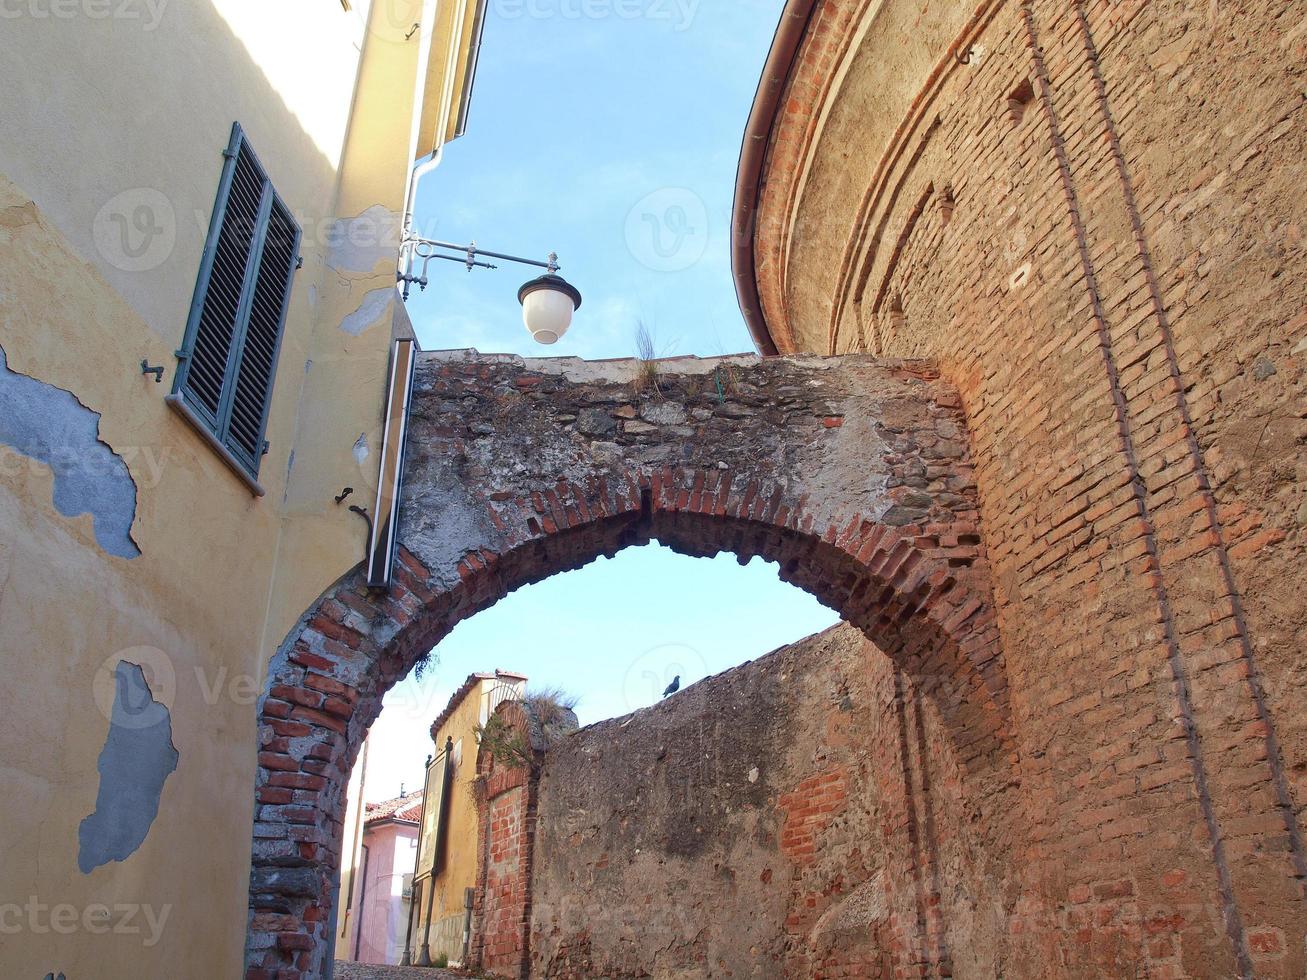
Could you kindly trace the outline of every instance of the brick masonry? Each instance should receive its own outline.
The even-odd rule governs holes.
[[[524,978],[528,975],[528,932],[531,913],[533,861],[539,768],[545,748],[539,725],[527,704],[506,701],[495,709],[506,730],[515,733],[520,745],[530,750],[531,760],[525,764],[495,759],[487,749],[479,749],[476,762],[479,823],[477,848],[477,878],[469,956],[476,968],[497,976]]]
[[[1011,973],[1026,976],[1303,976],[1307,920],[1302,832],[1307,746],[1301,647],[1307,629],[1304,381],[1307,356],[1307,290],[1303,248],[1307,25],[1295,4],[1040,0],[927,5],[829,0],[818,5],[774,137],[757,227],[759,293],[779,348],[935,358],[965,405],[1032,837],[1022,847],[1020,898],[1005,952]],[[968,910],[945,900],[941,918],[949,930]],[[895,61],[930,54],[908,73]]]
[[[387,596],[367,592],[353,572],[314,604],[271,662],[267,692],[262,701],[246,959],[248,980],[318,975],[326,961],[347,774],[385,693],[458,622],[523,585],[653,538],[693,556],[725,551],[777,561],[783,576],[829,604],[886,652],[937,709],[975,800],[976,819],[1004,828],[1020,816],[1012,800],[1010,704],[976,517],[976,492],[959,396],[929,361],[874,360],[868,357],[659,361],[654,380],[634,362],[533,361],[455,352],[422,356],[416,377],[396,585]],[[515,857],[506,850],[492,863],[509,889]],[[512,820],[512,799],[503,802],[498,819]]]

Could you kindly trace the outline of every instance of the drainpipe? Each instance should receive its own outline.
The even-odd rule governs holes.
[[[424,769],[423,800],[420,810],[417,843],[415,850],[413,878],[413,888],[417,889],[419,885],[417,877],[420,866],[423,830],[425,826],[425,815],[429,797],[429,771],[434,757],[428,755]],[[411,894],[410,909],[405,941],[405,947],[400,966],[412,966],[412,939],[414,919],[420,908],[420,900],[418,894]]]
[[[438,0],[423,0],[419,32],[417,36],[419,51],[414,81],[410,134],[410,155],[416,148],[416,141],[420,131],[422,114]],[[401,250],[396,270],[401,274],[408,273],[410,262],[406,245],[411,228],[413,207],[416,196],[417,184],[421,177],[439,164],[440,155],[438,151],[430,158],[419,162],[411,169],[408,190],[401,226]]]
[[[764,318],[757,284],[754,246],[758,205],[762,189],[763,170],[772,133],[777,124],[783,95],[787,87],[811,18],[818,5],[818,0],[787,0],[761,76],[746,128],[738,165],[732,219],[731,260],[738,301],[747,326],[760,353],[765,356],[777,355],[778,349]]]
[[[411,172],[402,225],[402,240],[398,271],[400,275],[411,275],[414,255],[407,244],[411,236],[418,186],[422,178],[439,166],[442,159],[451,108],[451,99],[442,96],[452,95],[458,53],[462,38],[462,25],[466,16],[468,0],[458,0],[451,24],[450,37],[441,92],[442,102],[440,115],[435,131],[436,147],[431,155],[414,166]],[[414,107],[414,130],[420,129],[431,38],[434,28],[436,0],[425,0],[423,12],[421,40],[424,49],[419,56],[419,70],[415,85]],[[405,295],[409,286],[406,281]]]
[[[470,951],[471,932],[476,890],[474,887],[465,887],[464,892],[464,905],[465,909],[460,966],[466,968]]]
[[[358,915],[353,954],[354,962],[358,961],[360,953],[362,933],[362,928],[365,916],[365,902],[368,882],[367,877],[368,873],[370,850],[366,844],[361,847],[362,863],[362,879],[360,889]]]

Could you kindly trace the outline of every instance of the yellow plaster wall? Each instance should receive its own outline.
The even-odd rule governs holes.
[[[6,449],[0,472],[0,657],[9,693],[0,722],[0,827],[0,975],[114,978],[240,976],[245,931],[258,698],[271,654],[314,597],[362,558],[366,525],[330,499],[347,484],[371,507],[377,441],[361,461],[354,456],[358,437],[379,427],[390,338],[407,323],[392,291],[398,239],[379,236],[372,253],[340,260],[332,244],[340,224],[373,209],[400,213],[411,167],[420,40],[401,45],[372,29],[382,5],[323,3],[268,4],[262,0],[199,0],[159,5],[157,24],[85,15],[6,18],[0,39],[0,231],[0,342],[12,370],[66,390],[99,416],[99,438],[123,458],[137,487],[136,559],[113,558],[98,546],[88,516],[66,517],[53,506],[51,470]],[[257,499],[166,404],[232,121],[240,121],[273,182],[302,226],[304,266],[294,281],[259,478],[268,495]],[[77,865],[79,823],[96,808],[97,760],[108,732],[114,668],[122,659],[143,665],[154,696],[168,707],[179,766],[165,781],[158,815],[135,853],[82,874]],[[145,203],[168,242],[141,269],[106,234],[105,211],[131,212]],[[370,292],[390,288],[373,319],[352,334],[340,328]],[[103,926],[98,907],[108,905],[113,923],[133,909],[135,929]],[[167,368],[162,386],[140,375],[141,358]],[[50,908],[73,909],[77,922],[53,923]]]
[[[444,920],[458,918],[459,946],[444,950],[452,961],[461,955],[461,924],[464,914],[464,889],[475,885],[478,818],[473,788],[476,775],[477,727],[488,719],[491,693],[506,682],[501,678],[491,678],[483,680],[465,696],[435,735],[435,750],[441,750],[449,736],[454,739],[456,764],[448,827],[449,841],[446,867],[436,880],[430,918],[433,956],[442,951],[435,942],[437,924]],[[419,921],[424,924],[428,921],[425,901],[419,913]]]

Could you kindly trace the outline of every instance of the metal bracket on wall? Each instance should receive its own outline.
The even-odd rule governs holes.
[[[349,510],[361,516],[367,522],[370,539],[373,529],[373,521],[366,508],[358,505],[350,505]]]
[[[151,366],[146,358],[141,360],[141,371],[143,375],[153,374],[156,383],[162,383],[165,368],[162,366]]]

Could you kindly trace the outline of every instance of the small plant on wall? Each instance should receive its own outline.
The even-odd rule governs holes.
[[[651,394],[660,395],[661,391],[658,380],[659,373],[654,340],[651,331],[644,322],[640,321],[637,326],[635,338],[637,369],[633,385],[637,393],[643,395]]]
[[[534,753],[527,733],[505,721],[502,715],[493,714],[485,724],[474,727],[479,747],[489,753],[496,765],[513,768],[532,767],[535,763]],[[573,711],[579,699],[557,687],[531,689],[523,696],[523,701],[538,724],[546,744],[552,742],[562,734],[575,728],[575,718]]]
[[[475,732],[477,741],[482,750],[487,751],[496,765],[513,768],[530,767],[534,760],[526,733],[507,723],[500,714],[495,714],[490,717],[484,725],[476,725]]]
[[[573,711],[579,702],[579,698],[557,687],[529,689],[525,696],[525,702],[532,711],[540,724],[545,730],[546,741],[553,726]]]

